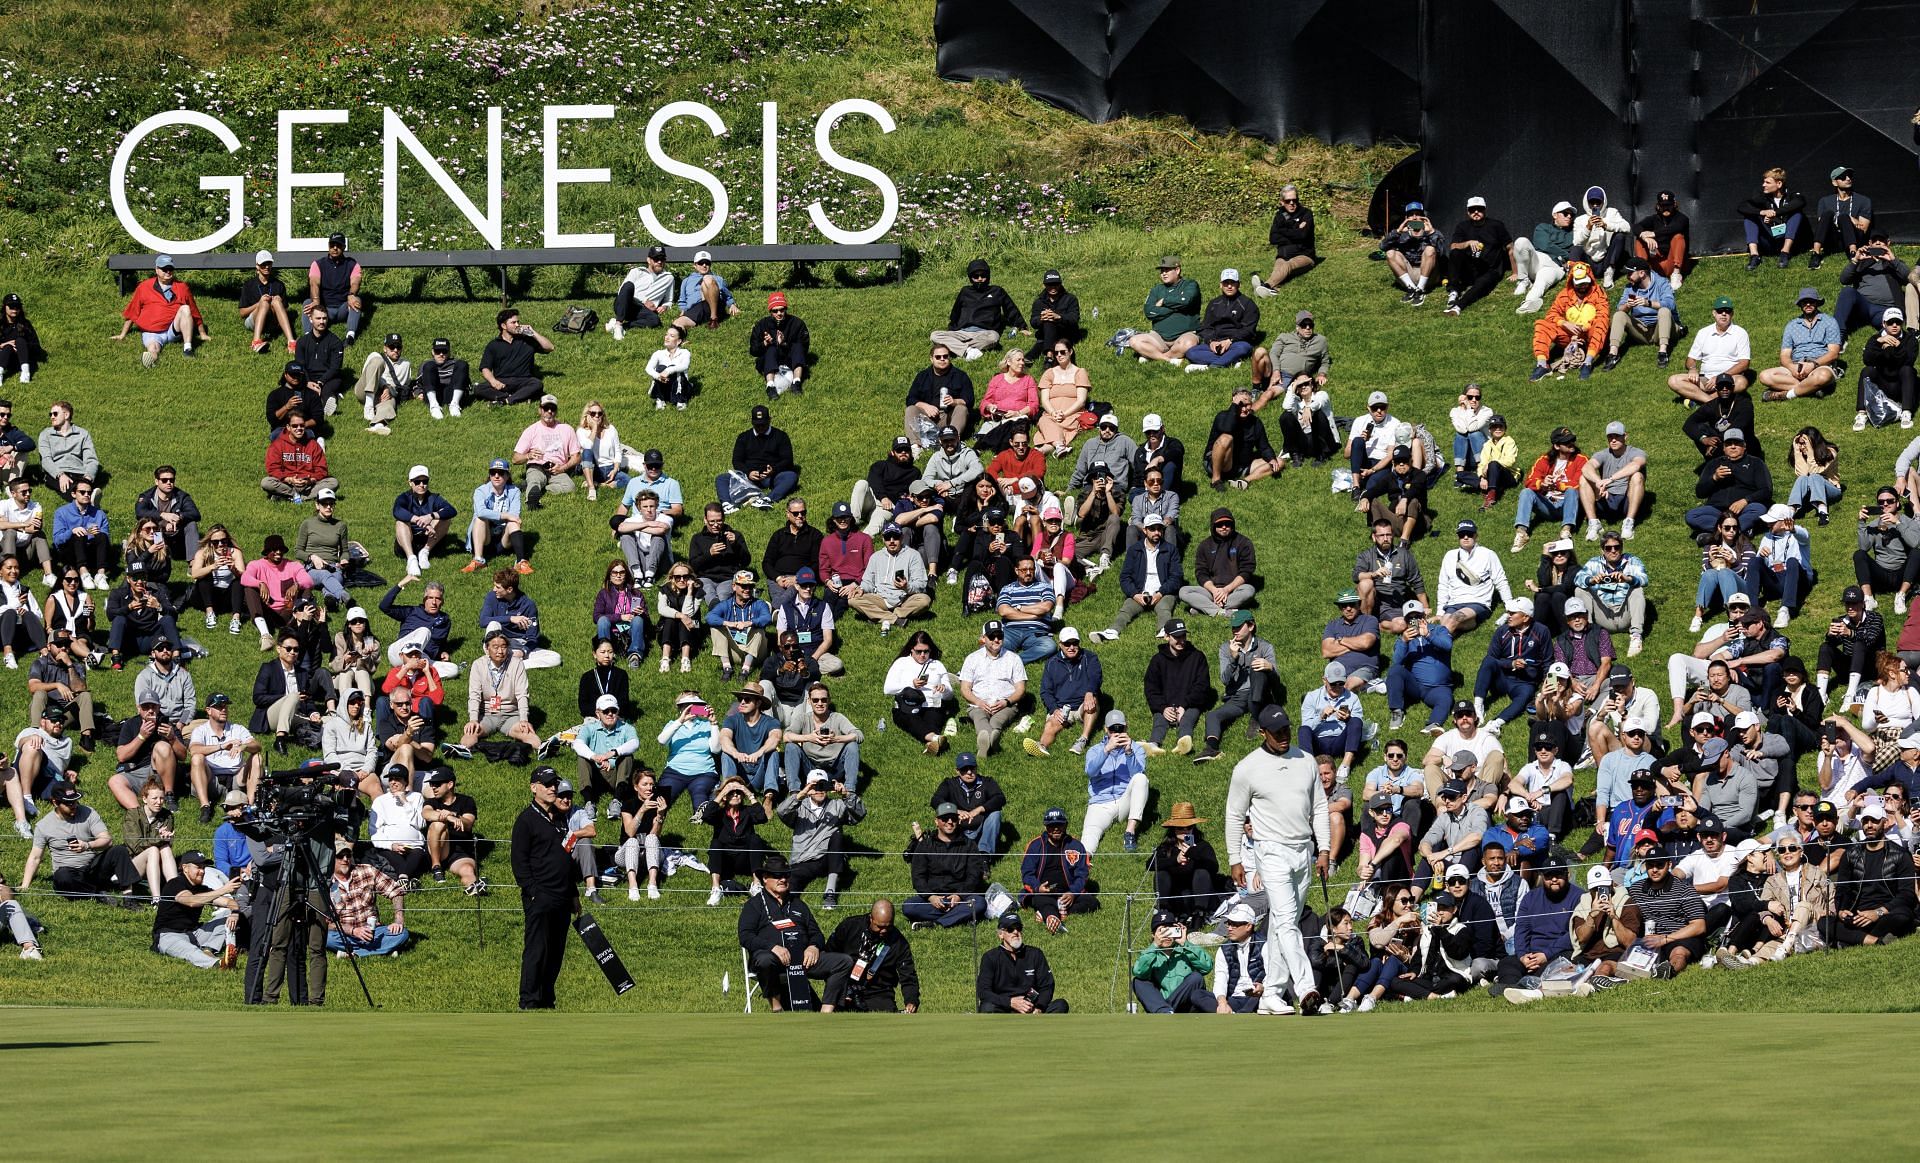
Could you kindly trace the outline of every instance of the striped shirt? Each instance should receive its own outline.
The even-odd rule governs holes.
[[[1669,874],[1664,891],[1659,889],[1650,878],[1633,887],[1629,902],[1638,908],[1642,922],[1642,934],[1668,935],[1696,920],[1705,920],[1705,902],[1692,886]]]
[[[996,607],[1024,607],[1044,603],[1051,604],[1056,598],[1051,580],[1044,580],[1037,573],[1033,583],[1025,584],[1015,581],[1008,584],[1001,589],[995,599]],[[1012,622],[1044,622],[1046,617],[1010,617],[1003,614],[1004,620]]]

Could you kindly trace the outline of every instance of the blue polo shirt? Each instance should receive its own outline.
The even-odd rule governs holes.
[[[1816,315],[1810,328],[1799,317],[1789,321],[1784,328],[1781,349],[1790,351],[1790,357],[1794,362],[1806,361],[1810,362],[1826,355],[1829,345],[1840,345],[1844,341],[1839,326],[1832,316],[1823,312]]]

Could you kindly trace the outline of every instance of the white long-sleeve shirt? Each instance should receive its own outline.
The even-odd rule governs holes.
[[[927,684],[922,690],[925,702],[930,705],[943,704],[953,697],[954,679],[939,660],[930,660],[925,665]],[[922,670],[922,665],[910,656],[901,656],[892,663],[883,683],[883,693],[893,698],[912,686]]]
[[[1231,776],[1225,811],[1225,846],[1231,864],[1244,864],[1245,824],[1251,819],[1254,840],[1301,846],[1311,844],[1316,851],[1331,851],[1331,835],[1326,792],[1320,782],[1316,761],[1296,746],[1279,755],[1261,745],[1238,762]]]
[[[1448,550],[1443,557],[1438,575],[1438,611],[1444,611],[1457,606],[1475,604],[1493,607],[1496,592],[1503,603],[1511,600],[1512,591],[1499,556],[1485,546],[1477,543],[1471,551],[1463,551],[1458,548]]]
[[[669,351],[664,348],[656,350],[649,358],[646,367],[646,375],[655,380],[672,373],[686,373],[690,366],[691,352],[684,347]]]

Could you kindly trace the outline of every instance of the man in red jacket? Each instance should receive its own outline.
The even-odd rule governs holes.
[[[173,260],[170,255],[158,255],[155,261],[155,277],[140,283],[123,311],[123,327],[116,340],[124,340],[136,324],[140,330],[143,346],[142,362],[145,367],[155,366],[163,345],[176,341],[181,342],[183,354],[192,355],[196,338],[203,343],[209,338],[202,316],[189,288],[175,278]]]
[[[289,413],[286,425],[268,447],[265,458],[265,472],[261,485],[271,499],[300,502],[323,493],[331,497],[338,488],[338,481],[329,475],[325,449],[311,432],[308,419],[300,412]]]

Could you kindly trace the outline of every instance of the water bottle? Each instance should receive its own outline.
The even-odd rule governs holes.
[[[876,733],[884,733],[888,728],[888,723],[884,716],[877,720],[875,729]]]
[[[1097,306],[1093,306],[1090,310],[1090,316],[1092,320],[1098,320],[1100,316],[1100,308]]]

